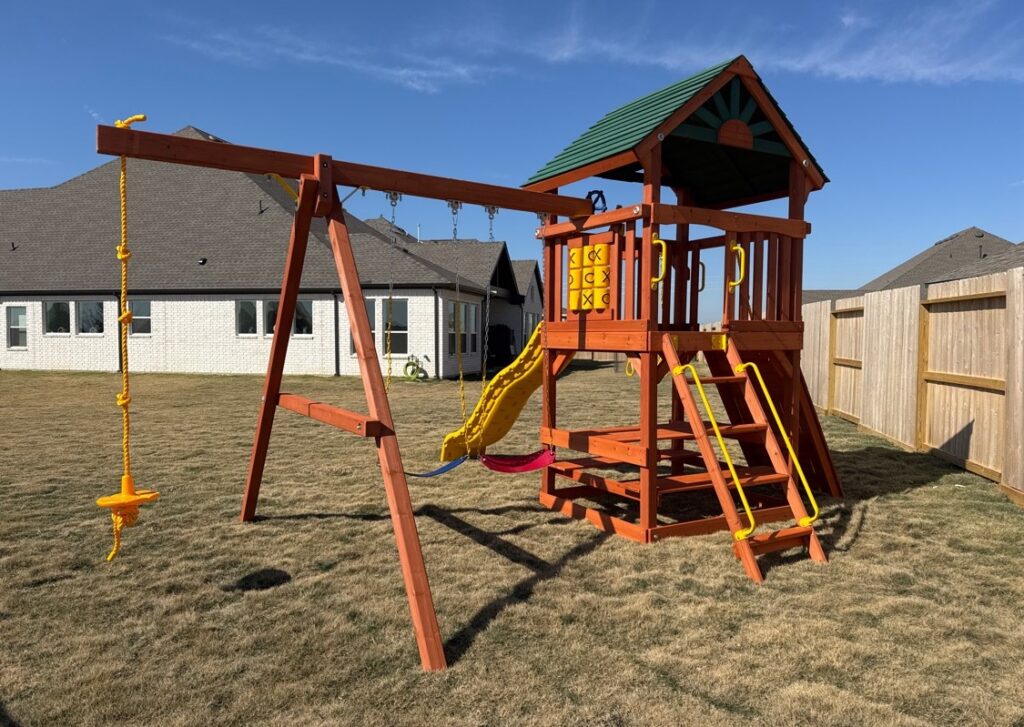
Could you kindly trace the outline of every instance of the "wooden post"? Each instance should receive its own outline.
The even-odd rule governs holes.
[[[446,661],[405,475],[391,411],[363,298],[363,293],[342,207],[332,187],[333,201],[330,212],[328,227],[332,250],[353,335],[369,415],[380,422],[383,432],[376,440],[379,463],[394,531],[404,581],[423,669],[430,671],[444,669]]]
[[[640,471],[640,527],[646,531],[657,526],[657,494],[656,485],[658,458],[657,443],[657,354],[648,350],[640,354],[640,444],[645,450],[645,465]],[[652,243],[659,230],[650,217],[643,220],[643,229],[638,287],[640,294],[640,319],[648,323],[648,331],[657,328],[657,295],[650,282],[653,274],[655,250]],[[652,205],[660,203],[661,167],[661,145],[657,143],[644,160],[644,204]],[[645,531],[645,541],[649,539],[650,533]]]
[[[560,259],[562,247],[551,240],[543,239],[543,267],[544,289],[543,303],[544,309],[544,328],[542,334],[543,356],[542,389],[542,417],[541,426],[552,428],[556,426],[557,418],[557,400],[555,362],[555,353],[547,346],[548,324],[561,319],[562,282],[561,277],[561,260],[556,260],[556,254]],[[552,495],[555,488],[555,471],[548,465],[541,472],[541,494]],[[557,216],[550,215],[545,220],[546,224],[551,225],[557,223]]]
[[[308,239],[309,230],[315,205],[318,198],[319,185],[313,177],[303,175],[300,180],[298,204],[293,223],[287,251],[283,281],[278,300],[278,307],[274,333],[247,476],[240,517],[243,522],[252,521],[255,516],[270,437],[277,405]]]
[[[1024,268],[1017,268],[1006,272],[1006,337],[1008,353],[1005,386],[1004,409],[1005,424],[1004,429],[1004,457],[1001,486],[1004,492],[1012,501],[1024,508],[1024,449],[1020,444],[1024,439]]]
[[[787,385],[784,389],[784,402],[789,411],[788,425],[792,444],[795,452],[799,453],[800,431],[800,420],[799,413],[801,389],[799,385],[801,350],[796,350],[791,353],[792,375],[787,378]],[[802,319],[802,274],[803,238],[793,238],[789,240],[791,266],[789,272],[790,287],[789,298],[789,319],[798,322]],[[805,205],[809,193],[808,180],[802,166],[794,159],[790,164],[789,187],[789,219],[804,221]]]

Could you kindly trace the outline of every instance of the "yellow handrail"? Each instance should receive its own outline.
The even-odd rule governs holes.
[[[764,395],[792,461],[813,509],[813,516],[802,517],[797,524],[805,527],[810,525],[818,519],[820,515],[819,507],[804,474],[782,422],[757,365],[753,363],[744,363],[736,367],[736,373],[741,374],[747,368],[752,369]]]
[[[734,241],[733,242],[730,248],[732,251],[736,252],[739,258],[739,277],[734,281],[729,281],[728,288],[730,292],[736,287],[740,285],[745,277],[746,263],[745,248]]]
[[[651,285],[652,289],[657,288],[658,284],[664,280],[667,272],[667,246],[664,240],[658,238],[652,239],[652,245],[660,247],[659,266],[659,274],[651,279]]]
[[[750,536],[756,528],[756,524],[754,516],[744,492],[730,455],[728,451],[697,371],[693,364],[679,365],[673,369],[673,374],[678,376],[689,370],[698,389],[702,402],[735,485],[745,512],[750,523],[749,527],[734,533],[734,538],[738,541],[743,540]]]

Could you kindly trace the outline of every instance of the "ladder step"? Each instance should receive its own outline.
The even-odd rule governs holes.
[[[744,423],[738,424],[719,425],[719,429],[723,437],[741,439],[752,435],[764,433],[767,429],[767,425],[758,423]],[[704,426],[710,437],[714,437],[713,429],[710,422],[704,422]]]
[[[752,536],[748,540],[755,554],[760,554],[798,547],[807,547],[813,528],[809,526],[795,526],[775,531]]]
[[[709,489],[713,487],[711,475],[708,471],[663,477],[658,479],[658,492],[664,494]],[[741,486],[746,487],[784,483],[788,481],[789,477],[788,473],[777,473],[767,467],[752,467],[736,466]],[[728,487],[734,490],[735,484],[724,463],[720,463]]]
[[[717,376],[701,377],[700,382],[703,384],[714,384],[718,385],[723,384],[740,384],[746,382],[746,376],[742,375],[732,375],[728,376]],[[686,378],[687,383],[691,385],[695,383],[692,379]]]

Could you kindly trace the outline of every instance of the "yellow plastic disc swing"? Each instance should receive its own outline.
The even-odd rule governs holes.
[[[131,256],[128,246],[127,211],[127,165],[125,156],[120,156],[119,194],[120,198],[120,242],[117,248],[116,256],[120,263],[119,331],[122,362],[122,388],[115,399],[122,412],[122,439],[121,443],[123,467],[120,491],[116,494],[97,499],[96,505],[110,510],[113,527],[113,547],[106,559],[110,562],[120,550],[122,528],[134,526],[141,505],[156,500],[160,494],[154,490],[136,490],[131,472],[129,405],[131,401],[129,383],[128,349],[127,345],[128,331],[132,318],[128,305],[128,262]],[[114,123],[119,128],[126,128],[136,121],[145,121],[145,115],[137,115]]]

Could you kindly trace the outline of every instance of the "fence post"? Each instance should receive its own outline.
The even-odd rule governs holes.
[[[1006,272],[1006,309],[1007,363],[1005,383],[1004,414],[1004,444],[1001,489],[1014,502],[1024,508],[1024,444],[1024,389],[1024,268],[1017,268]]]
[[[928,288],[926,284],[920,287],[920,293],[918,329],[918,350],[916,375],[917,391],[915,437],[914,443],[916,451],[924,451],[926,447],[928,410],[927,403],[927,387],[925,377],[928,368],[929,332],[929,309],[927,304]]]

